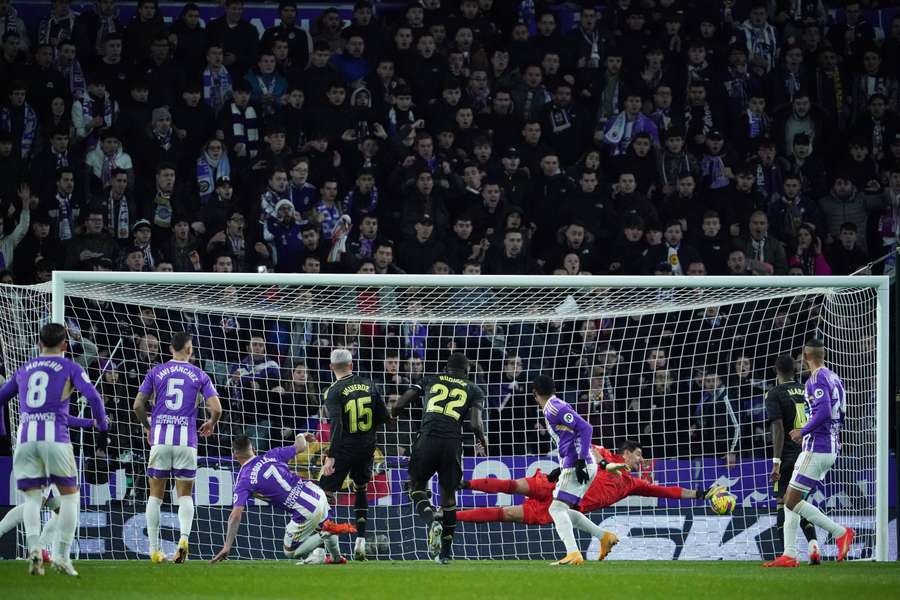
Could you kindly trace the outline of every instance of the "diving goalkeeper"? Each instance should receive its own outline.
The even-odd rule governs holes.
[[[549,511],[556,479],[560,470],[556,469],[547,476],[539,470],[532,476],[513,480],[489,478],[463,482],[462,487],[487,493],[505,493],[527,496],[523,504],[503,507],[489,507],[458,511],[457,520],[469,522],[509,522],[533,525],[553,524]],[[578,510],[583,513],[607,507],[629,496],[646,496],[675,499],[708,499],[725,487],[719,486],[694,490],[673,486],[657,486],[626,472],[608,472],[600,470],[597,474],[581,501]],[[641,444],[627,439],[621,444],[619,456],[600,446],[591,447],[596,460],[602,459],[609,463],[625,463],[631,471],[638,469],[643,460]],[[572,524],[600,540],[600,551],[599,560],[603,560],[618,541],[616,534],[605,531],[588,519]]]

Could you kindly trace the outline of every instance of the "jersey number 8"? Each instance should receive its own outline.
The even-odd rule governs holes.
[[[350,433],[365,432],[369,431],[372,427],[373,421],[373,414],[372,409],[368,406],[371,402],[371,397],[367,396],[349,400],[344,407],[344,412],[348,414],[348,425]]]
[[[426,412],[431,412],[445,415],[456,420],[460,419],[461,415],[456,409],[465,405],[467,398],[467,392],[459,388],[455,388],[451,390],[445,385],[439,383],[433,385],[430,390],[431,397],[427,405]],[[450,401],[445,404],[443,404],[449,397]]]

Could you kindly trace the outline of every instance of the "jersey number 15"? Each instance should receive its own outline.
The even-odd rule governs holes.
[[[350,399],[344,406],[344,412],[348,414],[348,427],[350,433],[365,432],[369,431],[372,427],[373,423],[373,415],[372,408],[368,406],[373,399],[369,396]]]
[[[426,412],[437,413],[459,420],[461,416],[457,409],[465,405],[467,398],[467,392],[463,389],[458,388],[450,389],[445,385],[439,383],[433,385],[430,389],[431,395],[426,408]]]

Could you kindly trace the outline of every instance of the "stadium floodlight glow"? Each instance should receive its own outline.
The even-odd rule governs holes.
[[[478,365],[474,377],[488,394],[484,415],[490,456],[476,460],[469,434],[463,459],[464,478],[514,478],[552,469],[553,455],[530,392],[530,379],[539,372],[553,376],[563,397],[594,425],[594,442],[612,448],[627,436],[642,442],[647,459],[639,476],[665,484],[694,488],[719,482],[729,486],[738,499],[734,514],[719,517],[702,503],[634,497],[589,516],[621,539],[609,559],[762,559],[773,550],[774,503],[769,477],[771,451],[762,397],[776,356],[786,353],[796,356],[808,335],[823,337],[829,355],[825,362],[843,378],[847,389],[847,419],[842,437],[843,449],[823,492],[810,498],[834,518],[863,532],[851,558],[888,559],[888,277],[578,277],[74,272],[56,271],[50,285],[0,287],[0,341],[7,373],[34,354],[38,328],[49,319],[69,323],[79,342],[76,357],[94,365],[122,339],[127,342],[109,359],[118,367],[119,381],[106,387],[121,396],[109,400],[128,408],[154,355],[154,342],[178,328],[192,331],[200,363],[216,381],[225,412],[217,435],[200,444],[201,466],[195,491],[194,557],[210,558],[221,546],[236,465],[228,458],[231,434],[248,430],[262,446],[287,445],[284,431],[317,426],[320,395],[304,393],[331,383],[327,357],[334,346],[351,348],[357,369],[383,385],[386,399],[425,373],[439,370],[451,349],[463,351]],[[146,558],[147,543],[143,512],[146,441],[123,424],[110,464],[93,458],[88,446],[80,458],[83,499],[80,558]],[[381,438],[370,495],[371,558],[426,558],[425,529],[418,524],[405,491],[405,456],[422,412],[410,412]],[[560,552],[551,526],[462,523],[454,547],[458,558],[557,558]],[[285,518],[263,505],[250,506],[232,558],[278,558]],[[233,375],[253,333],[266,336],[268,355],[281,369]],[[521,500],[505,494],[480,494],[465,490],[458,495],[459,508],[509,505]],[[176,508],[167,497],[163,509],[163,550],[174,551]],[[315,448],[294,465],[303,477],[317,477],[320,458]],[[350,520],[352,500],[336,507],[336,520]],[[819,534],[825,556],[833,556],[836,548]],[[598,545],[583,538],[579,541],[590,557]],[[722,409],[726,402],[738,424]]]

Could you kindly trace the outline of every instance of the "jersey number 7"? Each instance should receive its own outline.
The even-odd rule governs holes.
[[[373,399],[369,396],[349,400],[344,407],[344,412],[348,414],[348,427],[350,433],[365,432],[369,431],[372,427],[373,423],[373,414],[372,409],[368,406]]]
[[[451,390],[445,385],[439,383],[433,385],[430,389],[431,396],[426,408],[426,412],[431,412],[445,415],[459,421],[461,415],[456,409],[465,405],[467,398],[467,392],[459,388],[455,388]],[[449,397],[450,401],[443,404]]]

